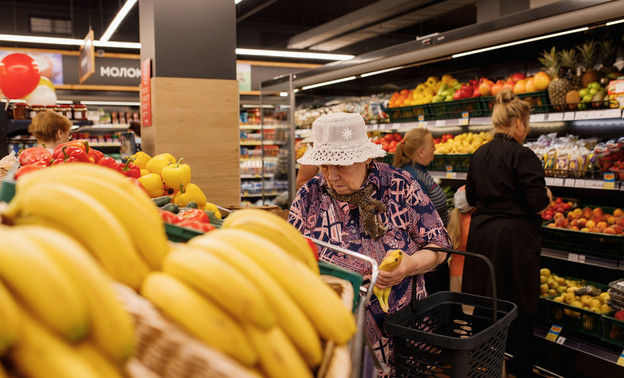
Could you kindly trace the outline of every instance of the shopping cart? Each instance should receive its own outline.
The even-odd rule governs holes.
[[[358,293],[353,293],[356,297],[361,294],[354,313],[356,319],[357,331],[349,345],[352,366],[351,373],[351,378],[358,378],[362,377],[364,344],[368,345],[368,350],[376,368],[385,372],[389,372],[389,367],[378,359],[374,353],[369,341],[364,335],[364,327],[366,307],[367,307],[373,294],[373,290],[368,290],[362,286]],[[378,274],[378,265],[376,260],[362,254],[306,236],[309,239],[317,245],[338,252],[343,253],[358,259],[365,261],[371,265],[372,271],[369,288],[374,287]]]
[[[494,268],[489,259],[481,255],[444,248],[429,248],[430,250],[464,255],[483,259],[490,268],[493,294],[491,298],[464,293],[448,292],[439,292],[417,301],[389,316],[384,325],[386,332],[393,338],[394,360],[397,377],[420,377],[424,376],[464,378],[469,377],[500,377],[502,373],[508,327],[517,314],[517,307],[514,303],[497,299]]]

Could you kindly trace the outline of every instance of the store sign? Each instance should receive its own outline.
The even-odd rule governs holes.
[[[89,31],[84,39],[84,44],[80,47],[79,54],[79,82],[82,83],[88,79],[95,71],[95,60],[94,58],[95,54],[93,42],[94,38],[93,30],[89,30]]]
[[[140,83],[141,73],[140,60],[133,58],[120,58],[96,57],[95,61],[94,72],[84,83],[91,85],[108,85],[131,86],[139,87]],[[63,76],[65,80],[63,84],[78,84],[77,73],[80,69],[75,56],[63,55]]]
[[[141,100],[141,121],[143,127],[147,127],[152,126],[151,97],[151,59],[147,58],[141,64],[141,88],[140,92]]]

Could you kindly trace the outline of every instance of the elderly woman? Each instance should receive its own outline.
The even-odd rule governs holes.
[[[388,301],[390,314],[408,305],[413,298],[420,299],[427,296],[422,275],[446,259],[446,254],[430,251],[429,247],[449,247],[448,235],[438,214],[428,196],[424,194],[417,182],[406,172],[373,160],[386,154],[380,147],[368,139],[363,118],[359,114],[335,113],[319,117],[312,125],[313,145],[297,162],[320,167],[320,173],[301,187],[290,209],[289,221],[305,235],[369,256],[380,263],[391,249],[402,249],[405,254],[401,264],[393,271],[380,271],[376,284],[379,289],[393,287]],[[366,313],[366,332],[378,357],[386,363],[392,363],[391,344],[383,329],[383,321],[388,314],[383,312],[377,299],[373,297]],[[323,260],[356,272],[369,279],[372,269],[360,260],[323,248],[319,254]]]

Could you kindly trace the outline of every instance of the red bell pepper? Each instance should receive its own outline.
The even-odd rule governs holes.
[[[165,210],[163,210],[159,208],[158,210],[163,221],[167,223],[174,224],[176,224],[178,220],[176,215],[172,212]]]
[[[54,150],[52,154],[54,159],[61,158],[65,158],[64,148],[67,147],[67,148],[74,147],[83,151],[89,156],[89,153],[91,149],[87,140],[74,140],[76,141],[71,141],[58,145]],[[89,162],[93,163],[94,159],[91,157],[89,157]]]
[[[119,164],[118,167],[121,173],[122,173],[128,177],[137,178],[141,177],[141,175],[140,168],[132,163],[134,160],[134,158],[129,158],[124,165]]]
[[[50,165],[53,157],[53,154],[45,148],[39,147],[30,147],[32,148],[27,148],[22,151],[19,156],[19,164],[22,166],[27,166],[32,164],[36,162],[44,162],[48,166]]]
[[[197,231],[204,232],[208,232],[213,230],[217,228],[209,223],[205,223],[197,220],[182,220],[184,221],[180,221],[175,225],[182,227],[189,228]]]
[[[89,155],[93,158],[93,161],[96,165],[103,156],[104,158],[104,154],[101,151],[90,148],[88,154]]]
[[[16,170],[14,175],[14,179],[17,180],[22,176],[31,172],[39,170],[44,168],[47,166],[36,163],[34,163],[29,165],[23,166],[21,167]]]
[[[180,212],[177,216],[178,220],[181,221],[188,220],[192,220],[199,221],[205,223],[209,223],[210,221],[209,217],[208,216],[203,210],[199,209],[187,209],[187,210]]]
[[[118,166],[120,165],[113,158],[109,157],[102,157],[98,162],[97,164],[106,167],[110,168],[117,171],[119,170]]]
[[[64,148],[65,153],[67,156],[76,158],[77,161],[82,162],[89,163],[93,163],[93,160],[89,157],[85,151],[77,147],[73,146],[70,146],[65,149]]]

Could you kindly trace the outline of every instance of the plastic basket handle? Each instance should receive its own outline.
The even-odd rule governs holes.
[[[461,251],[447,248],[437,247],[425,248],[435,252],[442,252],[480,258],[486,263],[490,271],[490,279],[492,283],[492,296],[493,304],[492,302],[493,317],[493,321],[496,322],[497,320],[497,294],[494,267],[490,260],[486,257],[480,254],[472,253],[474,252]]]

